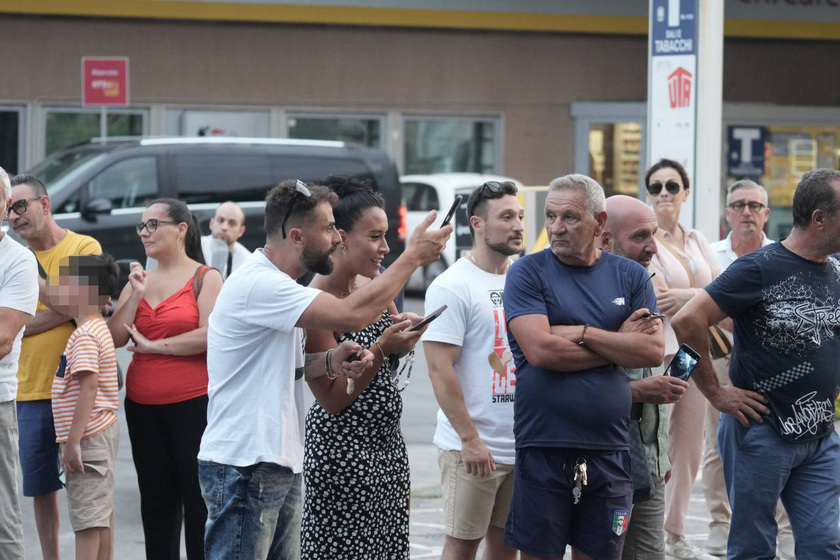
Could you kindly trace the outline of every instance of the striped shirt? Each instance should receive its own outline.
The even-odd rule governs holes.
[[[76,328],[69,339],[64,353],[61,357],[52,386],[52,403],[57,443],[67,442],[80,390],[78,374],[82,372],[90,372],[98,374],[97,392],[92,412],[86,424],[82,439],[86,439],[101,432],[116,421],[118,406],[118,384],[116,355],[113,340],[107,325],[102,317],[94,317]]]

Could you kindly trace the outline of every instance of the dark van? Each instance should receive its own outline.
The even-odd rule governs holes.
[[[404,250],[406,226],[398,174],[391,159],[383,151],[347,145],[341,142],[219,137],[125,138],[82,143],[55,153],[29,171],[44,181],[51,199],[53,215],[61,227],[95,237],[105,250],[117,258],[145,262],[145,255],[135,229],[148,202],[159,197],[173,197],[184,201],[202,219],[203,234],[209,234],[207,224],[219,204],[227,200],[237,201],[246,214],[246,232],[240,242],[252,250],[265,244],[264,199],[269,189],[283,180],[321,181],[332,175],[343,175],[369,180],[384,195],[389,225],[387,240],[391,250],[384,264],[390,264]]]

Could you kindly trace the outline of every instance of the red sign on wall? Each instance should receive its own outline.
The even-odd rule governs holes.
[[[82,104],[86,106],[129,106],[129,61],[127,57],[82,57]]]
[[[671,108],[680,108],[689,106],[691,97],[692,78],[692,74],[682,67],[678,67],[675,71],[668,76],[669,98]]]

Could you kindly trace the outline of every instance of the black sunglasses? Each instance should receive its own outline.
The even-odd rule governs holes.
[[[298,199],[297,195],[299,194],[307,198],[311,197],[311,193],[306,184],[299,180],[296,180],[295,187],[295,192],[290,200],[289,205],[286,211],[282,222],[281,223],[281,228],[282,238],[286,239],[285,224],[292,212],[295,204]]]
[[[158,228],[159,224],[171,224],[176,225],[181,222],[160,220],[152,218],[146,222],[142,222],[136,225],[136,230],[139,236],[145,228],[149,233],[154,233]]]
[[[39,196],[26,199],[21,199],[16,201],[10,205],[10,210],[15,212],[19,216],[23,214],[27,211],[29,202],[34,201],[40,200],[44,196]]]
[[[659,195],[662,192],[663,185],[671,195],[675,195],[679,193],[682,187],[680,184],[673,180],[668,180],[664,185],[658,181],[647,186],[647,191],[650,195],[655,196]]]
[[[504,188],[506,187],[510,188],[511,186],[516,192],[516,188],[515,184],[509,181],[502,182],[496,181],[488,181],[483,184],[480,189],[472,204],[467,207],[467,216],[468,218],[472,216],[475,208],[483,196],[485,189],[490,191],[491,193],[496,194]]]

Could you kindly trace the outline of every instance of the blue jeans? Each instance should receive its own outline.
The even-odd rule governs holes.
[[[271,463],[261,463],[245,467],[237,467],[199,460],[199,478],[203,497],[207,505],[208,513],[205,535],[205,560],[298,560],[300,556],[301,508],[302,499],[301,474],[294,474],[290,469]]]
[[[776,504],[780,496],[789,516],[794,536],[796,557],[809,560],[836,560],[840,555],[840,505],[840,437],[834,431],[826,438],[799,443],[791,443],[783,440],[768,419],[762,424],[751,423],[746,429],[732,416],[722,413],[718,434],[718,440],[732,516],[728,544],[728,560],[772,560],[775,556],[775,545],[777,529],[775,518]]]

